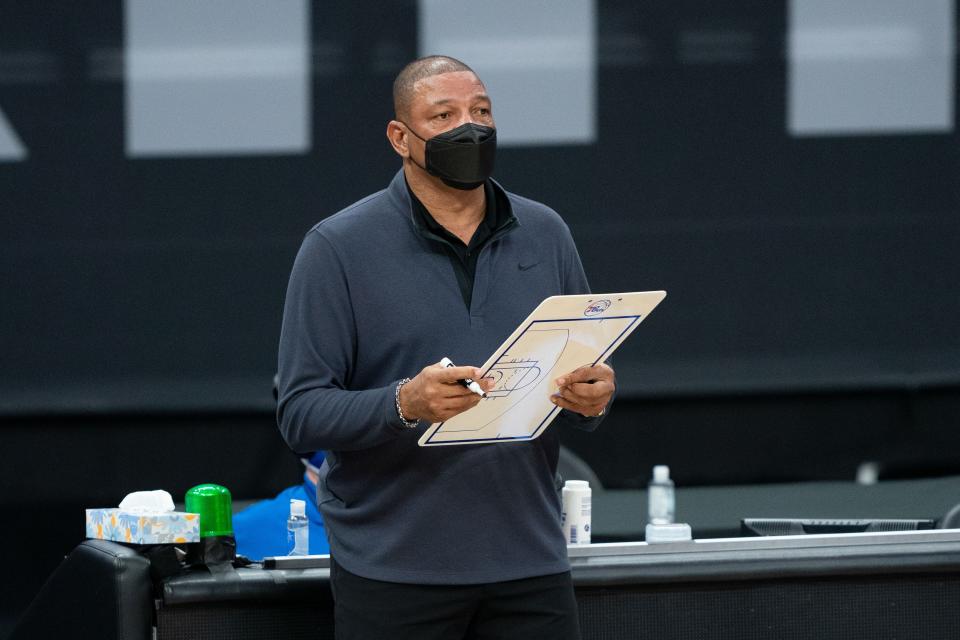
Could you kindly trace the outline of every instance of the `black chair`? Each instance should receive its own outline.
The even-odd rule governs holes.
[[[944,529],[951,529],[960,528],[960,503],[951,508],[937,524],[937,528]]]
[[[558,467],[558,471],[563,480],[584,480],[588,482],[592,490],[597,491],[602,490],[603,486],[598,476],[589,465],[589,464],[565,446],[561,445],[559,454]]]
[[[72,550],[50,577],[18,621],[9,640],[34,640],[68,638],[76,640],[102,640],[116,638],[126,640],[150,640],[152,629],[153,603],[150,561],[135,550],[112,542],[100,540],[86,540]]]

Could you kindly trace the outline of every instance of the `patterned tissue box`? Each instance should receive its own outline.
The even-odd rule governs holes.
[[[101,508],[99,509],[86,509],[86,537],[135,544],[155,544],[199,542],[199,515],[194,513],[176,512],[165,512],[143,513],[122,511],[118,508]]]

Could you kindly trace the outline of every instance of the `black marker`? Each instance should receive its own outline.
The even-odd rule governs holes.
[[[471,391],[485,398],[486,394],[477,382],[469,378],[458,380],[458,383],[462,385]],[[448,368],[457,366],[445,356],[440,362],[441,366]]]

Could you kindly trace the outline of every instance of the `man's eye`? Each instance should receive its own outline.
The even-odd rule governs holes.
[[[448,112],[443,112],[445,113],[441,113],[434,117],[438,118],[436,119],[444,120],[448,119],[450,115]]]

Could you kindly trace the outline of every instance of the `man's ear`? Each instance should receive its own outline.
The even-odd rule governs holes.
[[[408,139],[406,130],[399,121],[391,120],[387,126],[386,135],[394,151],[403,158],[409,157]]]

